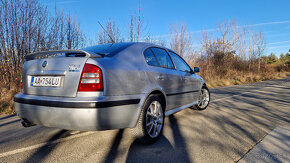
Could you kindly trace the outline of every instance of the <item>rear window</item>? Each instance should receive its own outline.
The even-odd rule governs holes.
[[[125,49],[134,44],[135,43],[116,43],[112,44],[105,44],[93,46],[82,49],[80,50],[83,50],[95,53],[99,53],[104,54],[104,55],[109,57],[113,56],[119,52]]]

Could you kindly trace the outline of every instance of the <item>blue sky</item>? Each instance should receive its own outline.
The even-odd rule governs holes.
[[[255,30],[260,30],[264,33],[267,44],[266,53],[275,52],[277,56],[281,53],[286,53],[290,48],[290,0],[182,0],[177,1],[171,0],[85,0],[40,0],[43,4],[47,5],[50,12],[53,12],[56,4],[57,9],[62,9],[65,11],[69,11],[80,23],[81,28],[88,37],[94,40],[97,32],[100,28],[97,22],[99,21],[105,23],[107,19],[115,20],[123,34],[127,37],[130,15],[131,13],[137,11],[139,5],[141,6],[142,14],[144,17],[144,26],[146,26],[146,31],[150,31],[151,36],[164,36],[167,40],[166,35],[170,33],[170,24],[181,23],[187,24],[187,31],[199,31],[203,29],[214,29],[218,23],[224,20],[237,20],[239,24],[246,25],[253,25]],[[193,32],[193,38],[195,38],[195,34]]]

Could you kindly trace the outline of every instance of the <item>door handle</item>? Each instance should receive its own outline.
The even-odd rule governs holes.
[[[160,75],[156,78],[159,80],[164,80],[164,76],[162,75]]]
[[[189,82],[190,81],[188,77],[183,77],[184,82]]]
[[[189,79],[185,77],[183,79],[186,81]]]

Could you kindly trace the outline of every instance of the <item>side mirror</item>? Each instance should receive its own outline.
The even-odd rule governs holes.
[[[193,70],[195,73],[199,73],[200,72],[200,68],[198,67],[194,67],[194,70]]]

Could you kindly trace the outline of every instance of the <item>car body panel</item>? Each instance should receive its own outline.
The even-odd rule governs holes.
[[[32,123],[50,127],[55,127],[73,130],[100,130],[133,127],[136,125],[143,105],[148,96],[153,92],[158,92],[164,97],[166,109],[164,114],[169,115],[192,105],[196,104],[201,88],[205,83],[203,79],[194,73],[179,71],[179,70],[147,65],[143,54],[146,49],[153,47],[166,48],[148,43],[134,43],[116,54],[109,57],[97,57],[93,58],[87,57],[60,57],[39,59],[26,61],[23,68],[23,93],[20,93],[15,96],[15,106],[17,114],[22,118],[27,120]],[[102,70],[104,91],[96,92],[78,92],[77,90],[82,70],[85,64],[92,64],[97,66]],[[30,81],[29,77],[36,75],[59,75],[64,77],[63,84],[60,88],[46,88],[38,87],[34,88],[29,85]],[[76,65],[79,71],[73,72],[69,71],[71,65]],[[47,67],[42,67],[43,61],[47,61]]]
[[[152,66],[149,66],[151,67],[147,68],[151,70],[146,72],[148,76],[150,81],[159,85],[165,93],[166,95],[166,97],[167,99],[168,97],[166,110],[170,110],[171,109],[182,105],[182,99],[181,99],[176,96],[167,96],[169,95],[181,92],[182,91],[182,87],[181,82],[182,82],[181,73],[175,70],[171,69],[164,68]]]
[[[49,127],[55,127],[64,129],[85,131],[88,130],[100,130],[133,127],[136,125],[142,106],[146,98],[145,94],[136,95],[116,96],[87,97],[77,97],[73,98],[61,97],[53,97],[45,96],[27,95],[19,92],[14,98],[16,111],[19,117],[26,119],[32,123]],[[136,102],[131,103],[127,100],[135,100]],[[91,105],[93,104],[100,104],[98,105]]]

